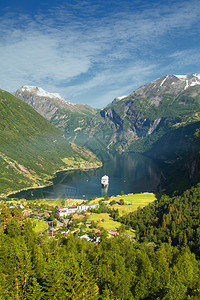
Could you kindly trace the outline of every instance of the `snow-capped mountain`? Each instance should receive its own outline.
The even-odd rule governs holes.
[[[150,82],[139,88],[129,95],[125,96],[117,97],[111,102],[114,103],[121,101],[119,100],[129,99],[134,96],[151,97],[153,102],[155,105],[159,105],[160,102],[165,94],[172,94],[177,95],[191,87],[198,86],[200,85],[200,74],[192,74],[190,75],[167,75]],[[195,90],[192,91],[195,93]]]
[[[200,85],[200,74],[194,74],[190,75],[173,75],[175,76],[180,80],[185,82],[185,85],[184,90],[185,90],[189,87],[197,85]]]
[[[15,94],[16,94],[17,92],[18,96],[23,95],[26,93],[39,97],[46,98],[54,99],[58,99],[64,104],[71,105],[75,105],[67,101],[58,93],[52,93],[47,91],[42,88],[34,86],[29,86],[25,85],[20,88],[22,89],[18,89]]]
[[[159,106],[160,102],[165,98],[170,95],[177,96],[184,92],[188,90],[191,94],[191,96],[196,97],[194,96],[199,95],[200,78],[200,74],[193,74],[189,75],[167,75],[157,79],[139,88],[132,93],[128,96],[129,99],[135,97],[146,97],[150,100],[151,98],[151,103],[155,105],[155,106]]]
[[[70,140],[81,145],[86,143],[94,152],[96,148],[123,151],[137,151],[142,152],[148,150],[153,143],[163,136],[167,132],[194,122],[200,121],[200,74],[193,74],[189,75],[167,75],[150,82],[139,88],[127,96],[116,97],[112,103],[100,110],[96,110],[84,105],[73,105],[65,101],[59,94],[49,93],[40,88],[32,87],[23,87],[14,94],[31,105],[40,113],[58,127],[65,128],[65,135]]]
[[[154,142],[163,136],[167,132],[194,122],[200,121],[200,75],[196,74],[190,75],[167,75],[150,82],[139,88],[126,97],[116,97],[112,103],[101,109],[81,131],[77,134],[71,133],[73,139],[77,144],[87,139],[91,141],[89,145],[94,151],[96,147],[117,151],[131,151],[142,152],[148,150]]]
[[[167,75],[153,81],[141,87],[134,92],[136,94],[140,94],[147,93],[151,91],[157,92],[162,92],[167,91],[168,93],[173,92],[173,93],[180,92],[181,92],[188,89],[189,87],[193,87],[197,85],[200,85],[200,74],[193,74],[191,75]]]
[[[65,128],[70,121],[70,124],[78,122],[82,120],[82,123],[84,123],[84,119],[95,114],[97,111],[88,105],[80,104],[73,104],[67,101],[58,93],[53,93],[46,91],[40,87],[24,85],[13,94],[30,105],[38,112],[56,126],[60,128]],[[75,124],[71,127],[77,126]]]

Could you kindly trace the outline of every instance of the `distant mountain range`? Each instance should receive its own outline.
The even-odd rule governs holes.
[[[200,106],[200,74],[193,74],[191,75],[167,75],[151,82],[141,87],[129,95],[115,98],[113,102],[101,110],[97,110],[85,105],[74,105],[66,101],[58,94],[49,93],[40,88],[25,86],[15,92],[15,96],[25,101],[57,127],[64,129],[66,138],[80,145],[85,145],[94,151],[101,149],[120,152],[125,151],[144,152],[149,150],[152,144],[160,138],[166,133],[177,128],[200,120],[199,110]]]
[[[63,136],[63,132],[56,128],[48,121],[34,110],[31,106],[7,92],[0,89],[0,178],[0,194],[29,187],[49,184],[48,179],[52,177],[58,170],[82,168],[88,168],[101,166],[101,163],[93,153],[81,147],[74,144],[70,144]]]

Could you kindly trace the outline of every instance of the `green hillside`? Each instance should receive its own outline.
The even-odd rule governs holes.
[[[17,190],[30,186],[46,184],[48,179],[58,170],[73,168],[79,168],[83,160],[84,162],[84,167],[96,167],[102,165],[92,153],[70,144],[63,138],[63,133],[57,129],[27,104],[5,91],[0,90],[0,167],[1,171],[0,178],[0,193],[6,193],[10,191]]]
[[[157,197],[156,201],[143,208],[117,219],[119,221],[127,225],[130,225],[136,232],[136,236],[139,242],[154,242],[155,244],[159,244],[170,241],[173,246],[188,246],[192,252],[196,254],[199,259],[200,255],[200,221],[199,217],[200,197],[200,184],[197,184],[197,186],[185,191],[184,193],[178,196],[170,197],[163,194],[162,197]]]

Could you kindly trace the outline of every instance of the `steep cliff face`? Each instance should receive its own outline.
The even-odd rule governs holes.
[[[199,135],[200,127],[200,122],[196,122],[173,130],[163,135],[158,141],[154,143],[150,150],[144,154],[161,162],[162,162],[162,172],[163,176],[161,182],[162,189],[166,192],[170,194],[175,192],[180,193],[194,185],[199,182],[200,174],[200,133]]]
[[[86,126],[82,126],[78,133],[70,132],[67,137],[78,143],[85,143],[94,150],[103,148],[112,151],[125,151],[144,152],[151,148],[151,146],[165,134],[175,129],[200,120],[200,75],[195,74],[187,76],[173,75],[168,75],[149,83],[133,92],[128,96],[120,98],[115,98],[113,102],[95,115]]]

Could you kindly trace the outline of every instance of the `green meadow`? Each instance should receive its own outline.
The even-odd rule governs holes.
[[[121,216],[129,213],[135,211],[139,207],[141,208],[156,200],[156,197],[154,193],[141,193],[139,194],[133,194],[113,196],[108,200],[104,200],[104,197],[96,198],[97,199],[90,201],[93,202],[99,202],[99,200],[101,200],[105,203],[106,203],[110,202],[114,200],[117,202],[121,200],[119,199],[123,199],[124,201],[124,205],[120,205],[117,203],[109,207],[111,208],[120,210],[119,211],[119,215]]]
[[[45,231],[48,229],[48,226],[47,222],[34,219],[32,219],[32,221],[34,226],[34,230],[37,234]]]
[[[120,222],[113,221],[111,217],[110,217],[108,213],[102,213],[98,214],[96,213],[92,213],[92,214],[88,216],[88,220],[93,220],[93,221],[98,223],[99,226],[104,228],[106,230],[117,230],[121,224]]]
[[[105,204],[114,200],[117,202],[121,199],[125,200],[124,201],[124,205],[120,205],[117,203],[109,207],[112,209],[118,209],[119,211],[119,216],[122,216],[134,211],[136,211],[139,207],[141,208],[156,200],[155,194],[151,193],[141,193],[139,194],[134,194],[111,197],[110,198],[109,200],[104,200],[104,198],[96,198],[95,200],[91,200],[91,202],[98,202],[102,199]],[[99,223],[100,227],[102,227],[107,230],[117,230],[121,225],[121,223],[115,221],[110,217],[108,213],[102,213],[98,214],[96,213],[92,213],[89,217],[88,219]],[[130,236],[134,237],[134,231],[132,230],[127,230],[126,233]]]
[[[111,207],[119,210],[119,215],[121,216],[127,214],[136,210],[140,207],[141,208],[156,200],[155,194],[151,193],[140,193],[142,194],[124,195],[123,195],[119,197],[112,197],[111,200],[120,201],[118,200],[123,199],[125,204],[123,205],[116,204]]]

